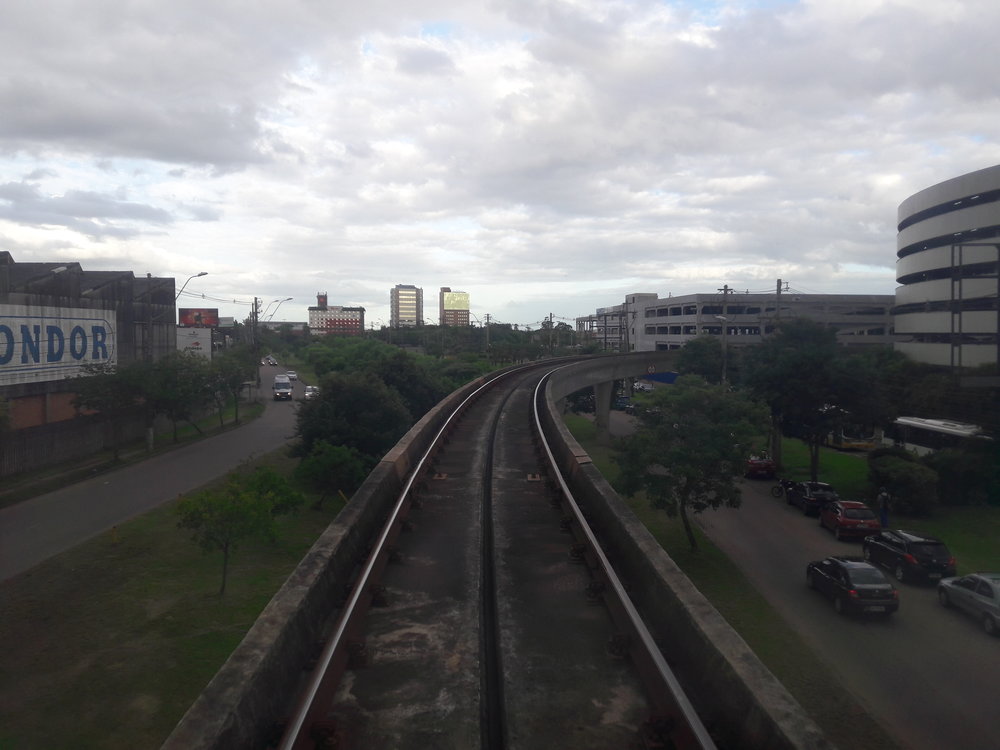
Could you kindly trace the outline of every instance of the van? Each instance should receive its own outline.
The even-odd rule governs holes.
[[[293,390],[292,385],[287,375],[282,374],[274,376],[274,382],[272,387],[274,400],[292,400],[292,396]]]

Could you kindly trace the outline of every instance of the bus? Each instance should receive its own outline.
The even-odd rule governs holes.
[[[884,444],[899,447],[923,455],[942,449],[956,447],[971,439],[992,439],[983,432],[982,428],[976,425],[946,420],[903,416],[896,419],[890,429],[886,431],[883,440]]]
[[[869,451],[875,449],[880,443],[878,431],[875,427],[869,425],[851,424],[835,429],[829,436],[828,442],[832,447],[846,451]]]

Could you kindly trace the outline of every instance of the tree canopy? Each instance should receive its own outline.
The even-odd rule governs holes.
[[[242,470],[230,474],[224,486],[204,491],[183,499],[177,507],[179,527],[192,530],[194,540],[207,552],[221,551],[223,556],[222,578],[219,593],[220,597],[225,593],[230,557],[240,544],[254,536],[272,540],[276,532],[275,520],[277,516],[291,512],[302,503],[302,495],[291,488],[286,480],[269,467],[264,466],[251,471]]]
[[[697,513],[722,506],[739,507],[741,500],[738,479],[755,442],[766,434],[766,410],[743,395],[720,385],[710,385],[699,377],[689,375],[678,378],[672,386],[660,388],[640,400],[639,428],[623,440],[615,459],[621,468],[618,483],[619,489],[629,496],[643,490],[653,507],[664,509],[671,517],[679,514],[692,550],[698,547],[690,523],[689,512]]]
[[[307,456],[312,452],[314,444],[321,441],[356,449],[361,454],[379,459],[404,435],[414,422],[399,393],[378,379],[360,373],[348,374],[332,373],[321,379],[319,396],[311,401],[303,402],[298,411],[296,432],[300,442],[294,451],[298,456]]]

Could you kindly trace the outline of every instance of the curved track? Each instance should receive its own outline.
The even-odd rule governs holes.
[[[483,748],[488,750],[549,748],[714,747],[639,619],[585,519],[549,460],[534,411],[545,371],[526,367],[489,382],[468,398],[443,427],[434,445],[416,466],[337,616],[315,665],[309,666],[278,748]]]

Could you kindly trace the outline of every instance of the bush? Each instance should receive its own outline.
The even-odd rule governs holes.
[[[935,471],[939,475],[938,493],[941,503],[948,505],[980,505],[997,502],[997,482],[998,474],[996,448],[991,444],[985,443],[979,446],[970,446],[966,450],[947,449],[936,452],[924,457],[923,463]]]
[[[886,487],[892,499],[891,504],[892,510],[907,515],[926,515],[936,503],[937,495],[938,475],[933,469],[912,460],[892,455],[884,455],[869,460],[869,477],[874,487]]]

